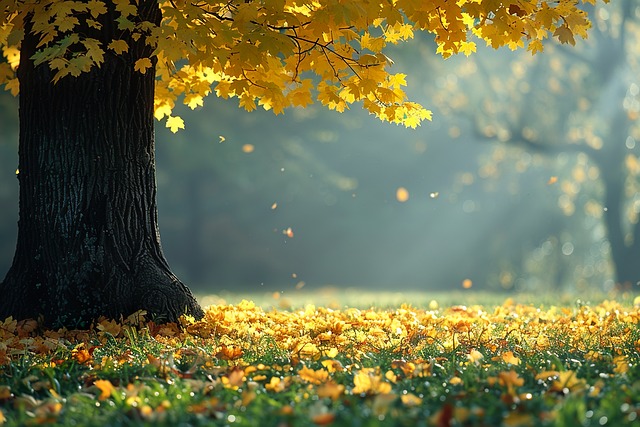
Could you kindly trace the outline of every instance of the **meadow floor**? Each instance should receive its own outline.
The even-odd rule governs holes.
[[[101,320],[88,330],[40,330],[35,322],[0,321],[0,425],[127,426],[132,425],[293,426],[620,426],[640,423],[640,301],[626,294],[586,301],[567,296],[520,296],[512,298],[479,293],[435,294],[366,293],[356,290],[314,293],[211,296],[200,298],[204,305],[212,303],[201,322],[186,318],[179,324],[157,325],[139,313],[121,321]]]

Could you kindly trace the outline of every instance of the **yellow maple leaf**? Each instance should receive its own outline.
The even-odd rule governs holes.
[[[171,116],[172,108],[169,104],[163,103],[163,104],[156,106],[154,112],[154,117],[158,120],[160,120],[166,116],[169,117]]]
[[[360,44],[362,49],[367,49],[375,53],[380,52],[383,48],[385,44],[384,38],[380,37],[372,37],[369,32],[365,32],[360,39]]]
[[[459,52],[464,53],[464,55],[468,57],[468,56],[477,51],[476,43],[475,42],[471,42],[463,41],[464,42],[460,42],[458,49]]]
[[[166,127],[170,129],[172,133],[176,133],[179,129],[185,129],[184,122],[179,116],[169,116],[166,122]]]
[[[554,37],[558,37],[558,39],[561,43],[575,45],[575,41],[573,33],[569,27],[565,24],[557,28],[554,33]]]
[[[147,58],[140,58],[142,59],[138,59],[135,63],[134,68],[135,71],[139,71],[140,73],[145,74],[147,69],[152,67],[151,59]]]
[[[108,48],[112,50],[117,54],[122,54],[123,52],[127,52],[129,47],[126,41],[122,40],[112,40],[107,46]]]
[[[104,3],[104,2],[96,0],[91,0],[87,3],[87,7],[91,14],[93,18],[96,18],[101,15],[106,13],[107,9]]]
[[[203,97],[200,95],[196,94],[193,94],[186,96],[184,100],[184,103],[189,106],[189,108],[193,110],[199,106],[203,106]]]

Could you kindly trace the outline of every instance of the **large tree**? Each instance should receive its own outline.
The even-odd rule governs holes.
[[[238,97],[240,105],[250,111],[259,105],[280,114],[288,106],[306,106],[314,99],[339,112],[358,101],[379,119],[414,127],[431,114],[421,106],[405,99],[405,75],[388,73],[391,60],[382,52],[386,45],[411,38],[415,29],[434,33],[439,52],[445,57],[460,52],[469,54],[477,49],[472,38],[483,39],[494,47],[506,45],[535,52],[542,49],[542,40],[551,36],[572,44],[574,35],[585,36],[590,23],[578,4],[594,0],[515,0],[508,2],[489,0],[376,1],[302,0],[210,1],[102,0],[80,1],[28,0],[4,2],[0,24],[0,42],[6,62],[0,63],[0,83],[19,96],[19,165],[20,203],[18,242],[13,264],[0,287],[0,319],[10,315],[18,318],[41,317],[49,324],[78,325],[102,315],[117,317],[142,309],[160,320],[174,321],[183,313],[201,317],[202,311],[189,290],[171,272],[162,254],[157,226],[153,123],[154,116],[174,131],[184,126],[182,119],[171,114],[178,99],[195,109],[212,90],[220,97]]]

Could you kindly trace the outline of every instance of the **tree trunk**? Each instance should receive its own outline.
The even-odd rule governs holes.
[[[17,248],[12,265],[0,287],[0,318],[42,318],[46,324],[57,326],[83,326],[100,316],[118,318],[142,309],[158,321],[174,321],[184,313],[201,318],[202,311],[190,291],[171,271],[161,250],[157,222],[153,112],[155,65],[144,74],[134,71],[133,65],[138,58],[152,57],[152,48],[145,46],[143,36],[137,42],[116,28],[114,9],[100,18],[103,27],[89,36],[108,42],[116,32],[129,43],[129,51],[120,57],[107,50],[103,65],[77,77],[64,77],[54,85],[48,64],[34,66],[31,58],[38,42],[27,24],[21,51],[21,61],[18,71],[20,86],[19,115],[20,122],[19,163],[20,205]],[[139,19],[158,23],[161,17],[156,0],[139,1]]]
[[[611,248],[611,255],[614,266],[616,287],[623,290],[637,290],[640,282],[640,263],[638,259],[640,255],[640,223],[632,224],[630,228],[630,240],[626,235],[623,219],[625,215],[625,206],[624,159],[620,158],[617,162],[613,161],[608,164],[599,164],[605,188],[605,212],[604,219]],[[623,140],[618,137],[611,140],[620,144]]]

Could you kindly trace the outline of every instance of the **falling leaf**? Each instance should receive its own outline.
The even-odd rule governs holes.
[[[275,201],[271,206],[271,210],[273,210],[277,209],[278,205],[277,201],[276,203]]]
[[[439,192],[431,192],[430,194],[430,198],[434,199],[439,197]]]
[[[226,139],[224,136],[220,135],[219,136],[219,143],[223,143]]]
[[[409,198],[409,193],[407,189],[403,187],[399,187],[396,191],[396,198],[399,202],[403,203],[407,201]]]
[[[551,185],[556,183],[558,180],[557,176],[551,176],[547,182],[547,185]]]
[[[283,230],[283,234],[290,238],[293,238],[294,236],[294,234],[291,227],[286,228],[288,229]]]
[[[251,144],[244,144],[242,147],[242,151],[245,153],[250,153],[254,152],[255,148],[255,146]]]
[[[462,287],[465,289],[469,289],[471,288],[473,284],[472,280],[468,279],[464,279],[462,283]]]

